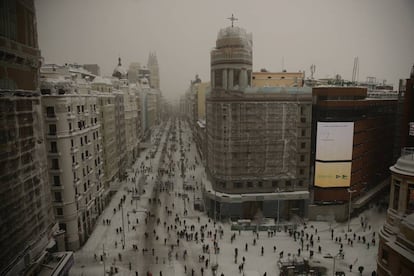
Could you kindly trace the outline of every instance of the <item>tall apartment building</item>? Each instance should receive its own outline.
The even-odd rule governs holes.
[[[158,111],[159,90],[151,89],[149,83],[147,79],[143,78],[141,81],[141,116],[142,114],[141,121],[141,128],[142,136],[145,140],[149,137],[152,128],[157,124],[159,119],[158,115]]]
[[[98,64],[86,64],[82,65],[83,68],[88,71],[97,76],[100,76],[100,68]]]
[[[0,275],[36,275],[46,262],[49,255],[45,252],[50,249],[54,242],[54,238],[58,233],[58,228],[54,220],[48,176],[45,143],[43,136],[42,108],[40,103],[39,80],[39,66],[40,52],[38,48],[34,1],[10,0],[0,2],[0,155]],[[61,261],[62,269],[69,270],[74,256],[68,253]]]
[[[196,95],[197,117],[197,121],[195,127],[195,137],[197,148],[200,154],[202,160],[204,160],[206,153],[206,131],[205,127],[206,121],[206,112],[205,108],[206,104],[206,96],[209,92],[211,88],[210,87],[210,82],[202,82],[197,85],[196,90]]]
[[[414,66],[413,64],[410,74],[410,78],[404,80],[400,82],[400,98],[402,103],[401,114],[401,128],[400,132],[401,146],[404,147],[414,147],[414,107],[413,109],[414,103]]]
[[[389,206],[387,213],[386,222],[379,232],[379,243],[377,263],[377,272],[379,276],[392,275],[402,275],[406,276],[411,275],[414,270],[414,172],[414,148],[403,148],[401,152],[401,156],[394,165],[390,167],[391,175],[391,184],[389,198]]]
[[[140,125],[139,122],[140,118],[138,112],[138,108],[136,105],[136,98],[139,93],[137,83],[133,83],[129,84],[128,81],[127,71],[123,68],[121,63],[121,59],[119,58],[118,66],[115,68],[112,76],[114,77],[113,81],[115,89],[119,90],[123,97],[123,108],[125,136],[126,147],[125,156],[126,166],[129,167],[132,163],[138,156],[139,152],[139,131],[138,129]]]
[[[140,63],[138,62],[131,62],[128,69],[128,75],[127,73],[128,82],[131,83],[135,83],[139,82],[139,71],[141,67]]]
[[[348,218],[349,205],[352,201],[352,210],[362,208],[388,184],[388,167],[392,164],[397,103],[396,99],[367,98],[367,89],[356,87],[337,87],[313,87],[313,96],[314,100],[312,132],[314,133],[312,143],[312,165],[314,173],[313,198],[315,205],[310,206],[309,217],[314,218],[323,214],[333,216],[338,220],[344,220]]]
[[[149,80],[150,84],[150,87],[154,89],[160,89],[160,80],[158,62],[157,57],[155,53],[150,53],[148,59],[148,61],[147,66],[150,72]]]
[[[198,119],[198,99],[197,101],[198,93],[198,88],[201,82],[201,79],[200,79],[197,74],[194,79],[190,83],[190,85],[185,94],[185,109],[183,113],[184,116],[188,122],[194,133],[194,129]]]
[[[117,153],[116,156],[116,160],[119,169],[118,176],[119,179],[122,180],[126,179],[127,158],[126,149],[126,138],[124,106],[124,96],[122,92],[114,88],[113,93],[115,97],[115,126],[116,124],[115,133],[116,149]]]
[[[78,68],[68,66],[46,65],[41,68],[42,80],[41,84],[42,102],[42,110],[45,125],[44,134],[47,150],[49,179],[51,186],[54,214],[59,223],[59,228],[65,232],[65,246],[71,250],[76,250],[85,242],[92,231],[97,218],[104,208],[103,161],[102,151],[103,151],[98,100],[97,95],[91,91],[90,82],[94,77],[94,75]]]
[[[140,117],[138,111],[137,103],[136,99],[140,92],[140,86],[137,86],[137,84],[130,84],[127,90],[124,91],[124,101],[125,109],[124,107],[125,117],[125,122],[127,149],[127,163],[130,167],[134,161],[138,158],[139,152],[139,145],[140,141],[139,137],[140,127]]]
[[[206,101],[206,117],[207,171],[213,187],[205,187],[206,203],[211,216],[214,211],[218,216],[243,217],[253,218],[260,212],[267,217],[279,217],[288,220],[293,214],[304,215],[308,198],[311,118],[311,89],[296,87],[273,87],[251,88],[252,76],[252,37],[244,29],[237,27],[228,27],[219,31],[215,47],[211,52],[211,92]]]
[[[203,162],[205,160],[206,142],[205,144],[206,131],[205,133],[206,115],[206,95],[211,91],[210,82],[202,82],[200,78],[196,75],[195,79],[191,81],[190,85],[183,97],[179,100],[183,102],[181,103],[180,110],[181,116],[185,118],[189,123],[189,124],[192,129],[195,139],[196,145]]]
[[[115,96],[112,90],[113,88],[111,80],[107,78],[97,77],[91,83],[92,90],[98,98],[98,104],[99,104],[101,132],[103,149],[103,159],[104,177],[103,181],[104,187],[104,198],[106,205],[110,200],[110,183],[118,180],[119,172],[119,164],[117,161],[118,156],[116,141],[116,128],[115,103]]]
[[[136,126],[136,135],[138,142],[139,140],[138,147],[138,151],[140,147],[140,141],[142,141],[143,134],[142,127],[142,103],[141,105],[142,98],[141,100],[142,94],[142,89],[140,86],[139,89],[135,91],[135,97],[134,95],[135,101],[137,115]],[[136,84],[139,85],[141,84]],[[139,156],[139,151],[138,154]]]
[[[209,92],[211,88],[210,86],[210,82],[200,82],[197,87],[196,92],[197,98],[196,96],[197,102],[197,121],[201,121],[199,120],[205,121],[206,117],[206,112],[205,108],[206,96]]]

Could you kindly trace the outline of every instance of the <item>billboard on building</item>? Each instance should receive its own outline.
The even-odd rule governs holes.
[[[315,172],[314,179],[314,185],[318,187],[349,187],[351,179],[352,154],[353,150],[354,122],[318,122],[317,125],[316,150]]]
[[[327,161],[337,161],[352,160],[353,140],[354,126],[354,122],[318,122],[317,125],[316,156],[316,160]]]
[[[351,162],[327,162],[329,163],[315,161],[315,170],[314,185],[318,187],[349,187],[351,178]]]

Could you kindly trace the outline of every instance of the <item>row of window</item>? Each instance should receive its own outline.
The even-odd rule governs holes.
[[[258,187],[256,188],[270,187],[269,185],[270,183],[272,188],[276,188],[280,187],[284,184],[285,187],[291,188],[294,185],[291,183],[295,182],[291,180],[274,180],[270,182],[257,181],[255,182],[251,181],[241,182],[239,181],[227,183],[223,181],[221,181],[218,183],[221,188],[226,188],[228,184],[232,185],[232,188],[238,188],[236,189],[247,188],[253,188]],[[304,181],[303,180],[299,180],[298,179],[297,184],[299,187],[303,187],[304,183]]]
[[[57,153],[58,151],[57,142],[55,141],[51,141],[50,144],[50,152],[53,153]],[[80,144],[82,147],[85,143],[85,145],[91,142],[88,138],[88,135],[84,135],[86,136],[80,137]],[[93,138],[94,140],[97,139],[98,135],[98,131],[94,131],[96,132],[93,132]],[[74,148],[75,144],[73,139],[71,139],[71,147]],[[86,157],[88,157],[89,156],[88,151],[87,149],[86,151]],[[99,152],[99,144],[97,144],[97,149]],[[82,160],[84,160],[83,157]]]
[[[88,111],[85,107],[84,105],[77,105],[76,108],[76,110],[78,114],[86,112],[88,112]],[[96,104],[90,105],[90,110],[92,110],[96,112]],[[71,105],[68,105],[67,107],[67,111],[70,112],[72,111],[72,109]]]
[[[223,113],[227,113],[227,108],[231,109],[232,112],[236,112],[237,113],[240,111],[244,110],[247,112],[251,112],[249,111],[258,112],[267,110],[262,108],[263,104],[261,103],[257,104],[245,104],[233,103],[231,104],[222,104],[221,108]],[[267,108],[268,112],[276,112],[282,106],[279,102],[274,104],[266,105],[268,109]],[[299,106],[300,110],[300,115],[302,116],[306,115],[306,111],[311,109],[312,108],[310,104],[302,104]],[[290,112],[296,111],[297,103],[292,102],[290,105],[282,104],[287,107],[287,111]],[[216,107],[217,110],[221,107]],[[260,107],[260,109],[258,109],[258,104]]]
[[[79,121],[78,122],[78,129],[80,130],[85,128],[89,126],[87,124],[86,126],[85,120],[81,120]],[[90,125],[92,126],[97,124],[97,117],[93,117],[95,118],[90,118]],[[69,131],[72,131],[73,129],[72,123],[70,121],[68,124],[69,128]]]
[[[56,135],[57,133],[57,128],[56,124],[49,124],[49,135]],[[84,120],[80,120],[82,121],[78,121],[78,129],[81,130],[87,127]],[[97,123],[97,119],[95,116],[94,120],[92,117],[91,120],[91,124],[93,125]],[[73,129],[72,123],[69,123],[69,131],[72,131]]]
[[[392,208],[399,211],[399,207],[400,201],[404,201],[402,202],[405,208],[405,212],[408,214],[414,213],[414,185],[409,185],[409,183],[406,187],[406,198],[400,198],[400,193],[402,189],[401,186],[401,181],[399,180],[394,179],[393,183],[393,188],[394,192],[392,200]]]
[[[300,117],[300,122],[302,123],[306,123],[307,122],[306,117]],[[224,122],[227,118],[227,115],[223,115],[222,118]],[[233,120],[235,120],[235,118],[238,118],[233,116],[234,117]]]
[[[212,75],[214,76],[214,87],[223,88],[224,84],[224,77],[227,76],[226,82],[229,87],[236,87],[234,88],[240,87],[241,83],[240,82],[241,70],[235,69],[217,69],[212,71]],[[246,72],[246,76],[247,86],[251,86],[251,70],[247,70]],[[230,74],[231,70],[233,74],[232,83],[228,83],[231,79],[229,78]],[[226,73],[226,75],[223,74]]]
[[[52,118],[56,117],[55,108],[54,106],[47,106],[46,109],[46,115],[48,118]],[[77,105],[76,108],[76,110],[78,114],[86,112],[88,112],[84,105]],[[96,112],[96,104],[90,105],[90,110],[92,110]],[[72,113],[72,109],[71,105],[68,105],[67,107],[67,111]]]
[[[62,195],[62,193],[60,192],[54,192],[54,201],[59,203],[63,202]],[[92,200],[92,193],[87,194],[84,199],[85,205],[89,204],[87,203]],[[59,215],[63,215],[63,209],[61,208],[56,208],[56,214]],[[99,191],[99,189],[102,184],[98,184],[96,190],[97,191]],[[85,193],[87,189],[85,185],[84,188]],[[76,190],[76,195],[78,195],[77,191]]]

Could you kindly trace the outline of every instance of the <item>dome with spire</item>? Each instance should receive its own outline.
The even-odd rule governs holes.
[[[112,76],[117,78],[120,79],[126,79],[127,77],[127,70],[123,67],[121,62],[121,58],[119,56],[118,60],[118,64],[115,68],[113,72]]]
[[[252,47],[252,35],[251,33],[247,33],[246,30],[240,27],[235,26],[231,26],[222,29],[219,31],[216,42],[216,47],[217,49],[229,47],[242,48],[251,49]]]

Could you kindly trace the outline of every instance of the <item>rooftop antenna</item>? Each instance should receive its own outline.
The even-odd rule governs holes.
[[[316,69],[315,63],[314,65],[313,63],[310,67],[311,75],[311,79],[315,78],[313,76]]]
[[[234,21],[237,21],[238,19],[237,17],[236,19],[232,13],[232,16],[228,18],[226,18],[230,20],[232,25],[230,26],[233,27],[234,27]]]

